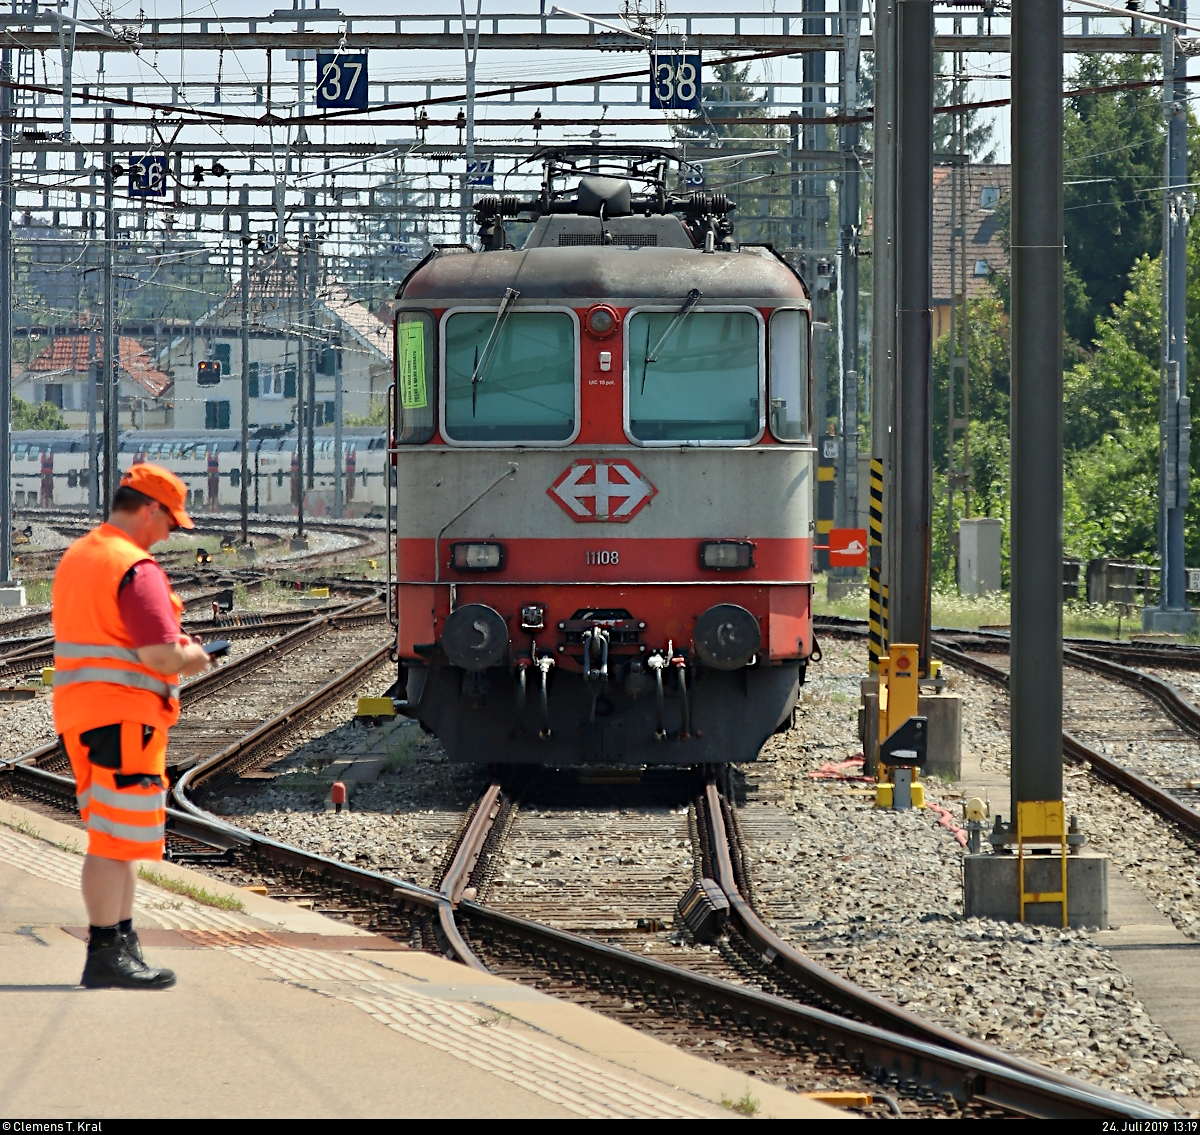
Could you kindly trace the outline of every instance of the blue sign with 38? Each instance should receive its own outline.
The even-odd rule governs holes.
[[[650,108],[699,110],[701,94],[701,54],[690,55],[660,55],[651,57],[650,92]]]

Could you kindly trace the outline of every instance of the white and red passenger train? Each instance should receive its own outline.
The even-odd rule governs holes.
[[[407,711],[440,738],[453,759],[478,763],[678,765],[754,760],[770,733],[789,727],[813,645],[811,611],[815,457],[810,428],[810,300],[800,276],[768,247],[733,244],[728,200],[711,194],[667,195],[660,166],[646,196],[634,196],[625,179],[584,175],[572,192],[553,189],[563,170],[551,159],[539,199],[486,198],[477,207],[484,250],[438,248],[409,275],[398,292],[396,325],[397,575],[398,641]],[[535,221],[520,251],[507,244],[503,219],[519,215]]]

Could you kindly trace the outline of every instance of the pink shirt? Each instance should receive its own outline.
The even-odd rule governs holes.
[[[153,561],[147,560],[134,565],[126,574],[119,587],[118,606],[124,624],[133,641],[134,648],[176,642],[180,633],[170,598],[169,584],[161,567]]]

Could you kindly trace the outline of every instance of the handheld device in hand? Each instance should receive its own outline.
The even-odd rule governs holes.
[[[203,648],[209,656],[214,658],[226,656],[231,648],[231,642],[227,640],[217,640],[212,642],[203,644]]]

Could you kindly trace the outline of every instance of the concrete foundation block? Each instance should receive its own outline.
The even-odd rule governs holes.
[[[1016,854],[977,854],[964,857],[964,916],[1019,922],[1018,863]],[[1071,927],[1108,929],[1108,857],[1085,852],[1078,855],[1068,855],[1067,863],[1068,922]],[[1026,892],[1054,892],[1060,886],[1061,856],[1040,854],[1026,857]],[[1061,906],[1057,903],[1026,904],[1026,923],[1061,927]]]
[[[927,762],[921,771],[926,775],[948,776],[956,780],[961,778],[962,752],[962,698],[957,694],[937,693],[919,696],[919,714],[928,718],[927,747]]]
[[[1141,620],[1143,631],[1187,635],[1195,630],[1198,616],[1195,610],[1166,610],[1156,607],[1147,607],[1142,609]]]
[[[26,605],[26,594],[24,585],[6,585],[0,587],[0,606],[9,607],[22,607]]]

